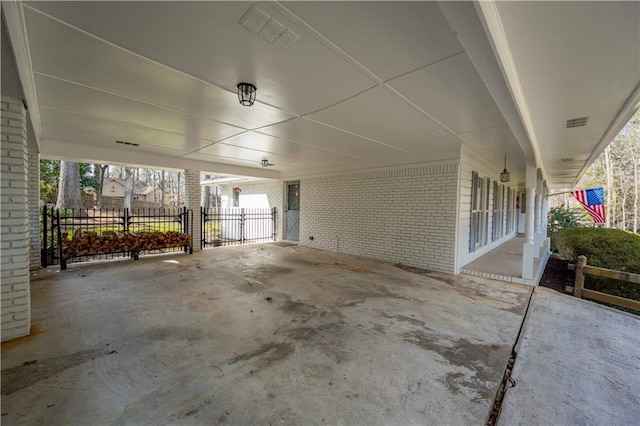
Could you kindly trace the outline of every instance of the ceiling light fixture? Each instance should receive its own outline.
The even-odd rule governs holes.
[[[510,181],[510,174],[507,170],[506,165],[506,157],[505,155],[504,169],[502,173],[500,173],[500,182],[501,182],[505,183]]]
[[[263,158],[261,161],[261,166],[267,168],[265,167],[273,166],[273,164],[269,163],[268,159],[267,158]]]
[[[257,90],[256,86],[250,83],[241,82],[237,85],[237,89],[238,97],[240,104],[244,106],[251,106],[254,104],[256,97],[256,90]]]

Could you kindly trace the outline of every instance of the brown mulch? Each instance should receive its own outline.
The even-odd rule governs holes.
[[[565,286],[573,286],[575,278],[575,272],[568,269],[569,261],[564,260],[551,256],[549,259],[539,285],[545,287],[553,289],[565,294]],[[585,280],[585,288],[594,290],[633,300],[640,301],[640,287],[636,284],[607,279],[599,279],[587,276]],[[595,302],[628,312],[640,315],[640,311],[620,307],[600,302]]]
[[[545,287],[553,289],[560,292],[565,293],[565,286],[573,286],[575,275],[574,271],[569,270],[568,267],[569,261],[558,259],[552,256],[549,259],[539,285]]]

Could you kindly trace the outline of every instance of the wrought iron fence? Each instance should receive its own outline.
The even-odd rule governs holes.
[[[193,227],[192,211],[185,208],[164,209],[68,209],[63,211],[43,206],[41,221],[41,266],[60,265],[63,270],[68,262],[81,262],[93,260],[126,257],[137,259],[140,253],[161,253],[175,251],[192,252],[193,242],[191,235],[187,244],[177,246],[145,249],[144,245],[138,246],[122,244],[111,247],[95,247],[95,250],[82,250],[82,254],[63,252],[74,238],[78,239],[85,235],[103,244],[107,244],[127,235],[139,236],[160,233],[171,235],[175,233],[189,234]],[[162,234],[161,239],[167,238]]]
[[[203,248],[233,245],[264,241],[275,241],[277,211],[275,207],[271,209],[218,208],[201,209],[201,239]]]

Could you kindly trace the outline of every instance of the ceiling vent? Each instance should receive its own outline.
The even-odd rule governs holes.
[[[139,144],[137,143],[128,142],[116,140],[115,143],[120,144],[131,146],[139,146]]]
[[[448,135],[448,132],[442,129],[438,129],[431,131],[430,134],[435,137],[442,137]]]
[[[587,125],[589,120],[589,117],[578,117],[580,118],[576,118],[570,119],[565,121],[565,123],[564,127],[568,129],[568,128],[583,127]]]
[[[252,5],[246,13],[242,17],[238,23],[248,30],[264,40],[278,47],[283,50],[287,49],[293,45],[299,38],[299,36],[271,17],[254,5]]]
[[[574,159],[572,158],[561,158],[560,161],[562,163],[570,163],[574,161]]]

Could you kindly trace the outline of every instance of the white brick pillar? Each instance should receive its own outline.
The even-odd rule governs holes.
[[[525,242],[523,245],[522,275],[523,280],[531,280],[533,283],[533,275],[535,251],[535,214],[536,194],[537,172],[535,165],[529,164],[529,160],[526,169],[526,197],[525,230]]]
[[[41,268],[40,253],[41,246],[40,233],[40,220],[41,210],[39,205],[40,193],[39,180],[40,182],[39,165],[40,157],[38,152],[32,148],[28,148],[28,175],[27,186],[28,208],[30,243],[30,270],[36,270]]]
[[[1,221],[0,225],[1,243],[1,321],[2,341],[30,334],[30,292],[29,259],[30,244],[27,187],[28,161],[26,122],[26,111],[21,100],[9,97],[1,96],[1,119],[2,123],[1,142],[1,159],[0,163],[1,173]]]
[[[185,183],[186,203],[188,208],[192,210],[193,214],[193,226],[191,231],[193,238],[193,249],[194,251],[202,249],[201,234],[201,216],[200,207],[201,199],[200,176],[200,170],[185,170]]]

